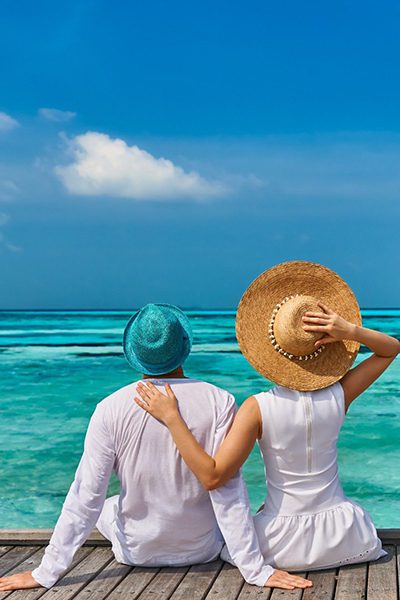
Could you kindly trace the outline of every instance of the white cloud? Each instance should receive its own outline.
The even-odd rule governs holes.
[[[108,135],[95,132],[88,132],[72,139],[69,143],[74,162],[66,166],[58,165],[54,170],[68,191],[73,194],[86,195],[104,195],[142,200],[154,200],[200,198],[217,196],[227,192],[223,183],[206,180],[195,171],[187,172],[167,159],[155,157],[137,146],[128,146],[123,139],[111,139]]]
[[[8,131],[13,129],[19,126],[19,125],[18,121],[9,115],[3,112],[0,112],[0,132],[3,131]]]
[[[38,112],[40,116],[50,121],[57,122],[66,122],[72,120],[76,115],[76,113],[71,111],[65,111],[53,108],[40,108]]]

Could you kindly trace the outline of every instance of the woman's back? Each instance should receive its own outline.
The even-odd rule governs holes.
[[[262,418],[262,435],[259,444],[265,463],[268,492],[266,511],[277,514],[300,514],[313,512],[317,506],[319,510],[333,507],[343,500],[343,494],[338,478],[336,445],[339,431],[345,416],[342,384],[338,382],[327,388],[311,392],[301,392],[278,386],[269,391],[256,395]]]
[[[255,516],[254,521],[262,552],[266,562],[282,569],[292,570],[317,569],[375,559],[384,554],[374,526],[368,513],[344,495],[338,476],[336,443],[345,414],[343,387],[338,381],[327,388],[310,392],[301,392],[278,386],[269,391],[254,395],[259,405],[262,421],[262,435],[259,442],[265,465],[267,495],[263,509]]]

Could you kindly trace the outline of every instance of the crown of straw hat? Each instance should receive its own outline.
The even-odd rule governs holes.
[[[333,271],[322,265],[304,261],[290,261],[275,266],[267,270],[254,280],[244,293],[239,304],[236,320],[236,334],[242,353],[254,368],[273,382],[289,388],[304,391],[320,389],[328,386],[339,380],[349,370],[357,355],[360,344],[353,340],[336,341],[315,349],[315,341],[322,337],[320,333],[308,332],[303,329],[302,318],[306,311],[323,312],[317,302],[322,302],[345,319],[356,324],[361,324],[361,315],[357,301],[350,287]]]
[[[177,306],[166,304],[148,304],[133,315],[126,325],[123,338],[123,347],[125,356],[131,367],[142,373],[153,375],[167,374],[183,364],[190,352],[192,344],[192,332],[189,320],[185,314]]]

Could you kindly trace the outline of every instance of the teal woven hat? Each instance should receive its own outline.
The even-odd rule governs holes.
[[[131,367],[142,373],[152,375],[160,375],[172,371],[183,364],[190,352],[192,344],[192,332],[189,320],[185,314],[176,306],[167,304],[147,304],[130,318],[126,326],[123,338],[123,347],[125,356]]]

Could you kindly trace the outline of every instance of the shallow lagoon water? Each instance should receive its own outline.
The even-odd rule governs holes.
[[[87,424],[96,404],[107,395],[139,377],[124,360],[121,347],[122,331],[131,313],[120,311],[18,311],[0,313],[0,528],[54,527],[80,458]],[[340,434],[339,445],[340,475],[346,494],[363,505],[371,514],[377,527],[400,527],[400,358],[397,358],[384,375],[351,406]],[[239,404],[247,397],[272,386],[249,365],[240,353],[235,338],[234,311],[189,311],[194,330],[194,349],[185,366],[186,374],[224,387],[234,394]],[[254,511],[263,502],[265,491],[262,462],[256,447],[243,469]],[[400,337],[400,310],[364,310],[364,325]],[[109,495],[118,493],[118,482],[114,476],[110,482]],[[367,357],[363,348],[357,360]]]

